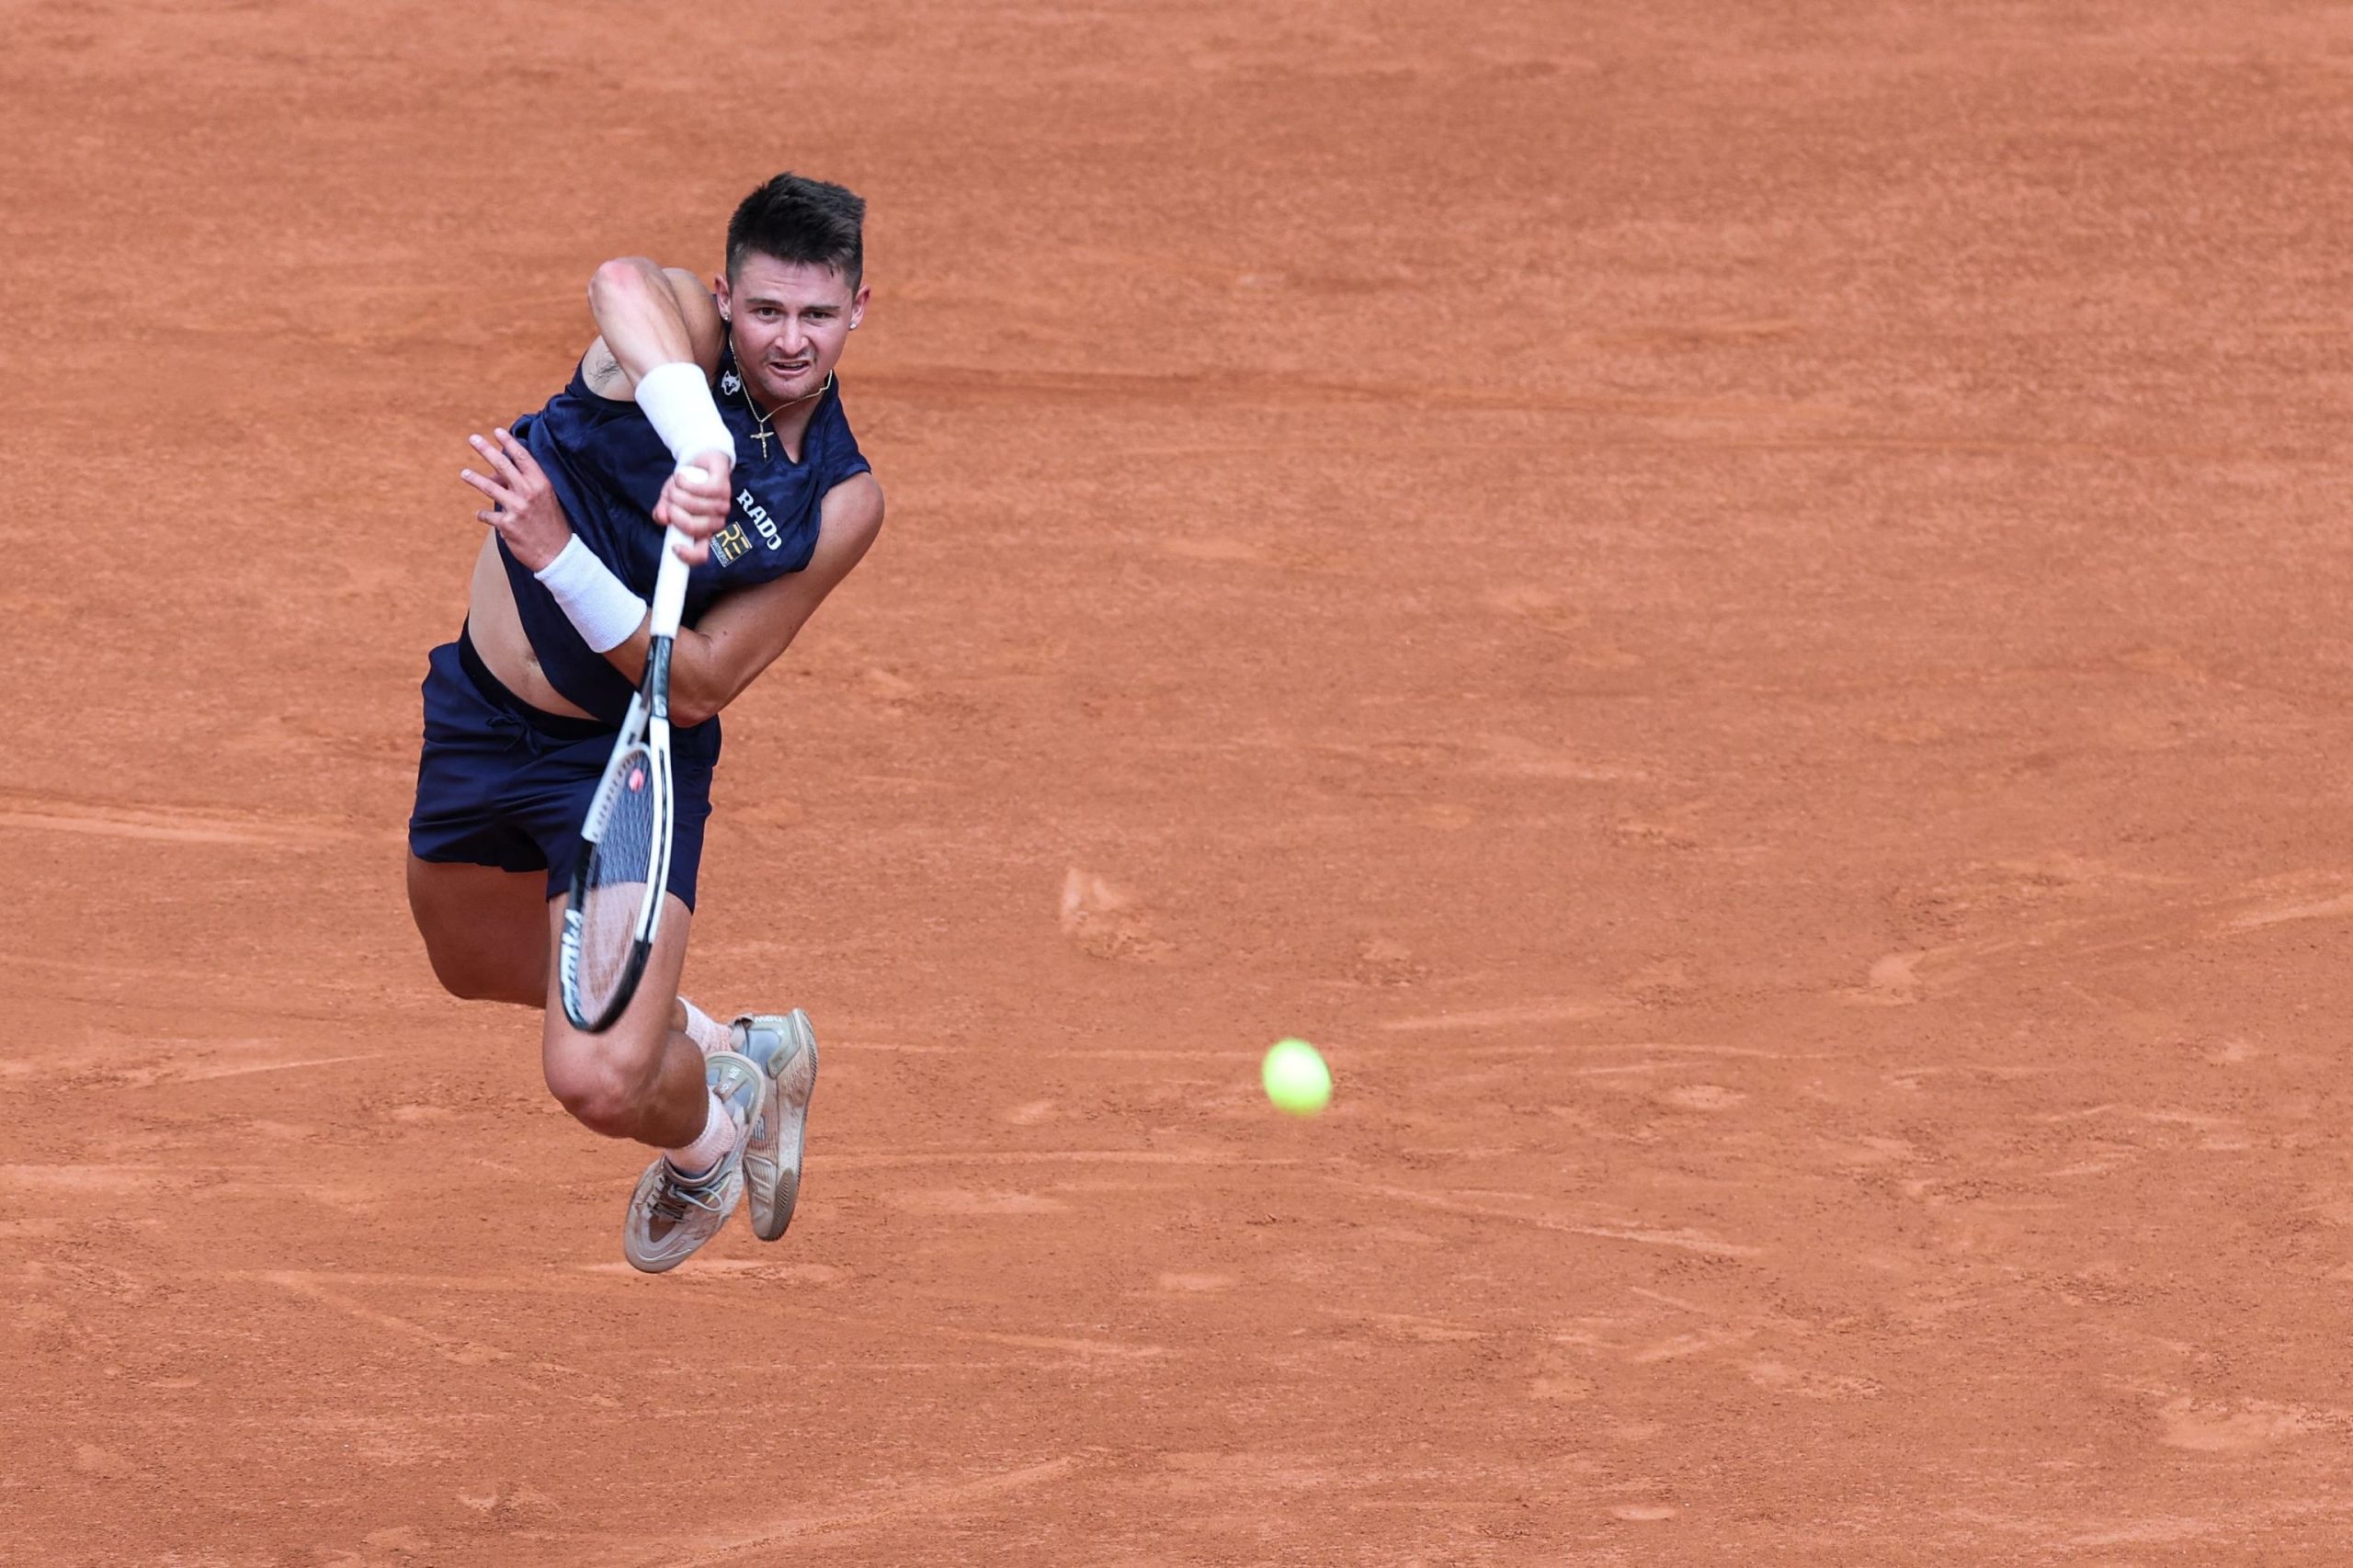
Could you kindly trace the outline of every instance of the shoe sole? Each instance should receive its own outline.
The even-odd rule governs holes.
[[[789,1042],[778,1060],[787,1065],[794,1064],[804,1051],[807,1058],[807,1088],[796,1101],[787,1101],[777,1075],[769,1074],[761,1108],[761,1120],[746,1145],[746,1184],[751,1192],[751,1220],[756,1235],[762,1241],[778,1241],[787,1231],[797,1205],[804,1153],[807,1116],[818,1074],[819,1056],[816,1040],[805,1014],[796,1009],[782,1020]],[[767,1202],[761,1202],[752,1167],[756,1159],[776,1169],[775,1180]],[[790,1153],[789,1159],[781,1153],[789,1136]]]

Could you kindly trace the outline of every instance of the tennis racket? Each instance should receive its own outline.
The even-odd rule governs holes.
[[[642,676],[585,818],[560,938],[560,993],[565,1014],[574,1027],[590,1033],[604,1033],[620,1017],[634,994],[659,929],[673,843],[674,802],[668,700],[672,646],[681,617],[688,568],[676,551],[688,537],[674,527],[666,529],[651,608],[647,653]]]

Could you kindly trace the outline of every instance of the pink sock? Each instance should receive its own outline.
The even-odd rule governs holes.
[[[706,1125],[698,1138],[685,1147],[665,1151],[666,1156],[678,1175],[691,1178],[708,1174],[733,1147],[740,1130],[735,1117],[715,1092],[709,1095]]]
[[[728,1026],[715,1021],[689,1001],[681,996],[680,1003],[686,1020],[684,1031],[705,1056],[728,1050],[731,1044],[732,1032]]]

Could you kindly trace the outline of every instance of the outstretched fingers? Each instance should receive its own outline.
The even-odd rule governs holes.
[[[516,462],[501,446],[495,446],[477,433],[468,436],[469,444],[493,472],[485,475],[470,468],[461,470],[460,477],[491,501],[492,507],[475,513],[478,519],[487,524],[496,524],[502,514],[520,511],[528,500],[522,491],[522,475]],[[494,431],[503,445],[512,444],[512,437],[504,428]],[[522,456],[529,461],[528,450]]]
[[[571,524],[546,475],[528,449],[506,428],[494,429],[495,442],[476,433],[468,441],[490,472],[464,468],[459,477],[492,503],[475,514],[478,520],[495,528],[518,562],[536,573],[560,555],[572,538]]]

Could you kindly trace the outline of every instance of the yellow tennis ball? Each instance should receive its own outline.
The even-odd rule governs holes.
[[[1324,1108],[1331,1098],[1332,1080],[1328,1068],[1316,1050],[1303,1039],[1285,1038],[1267,1050],[1262,1063],[1262,1083],[1268,1099],[1279,1108],[1297,1117],[1313,1116]]]

